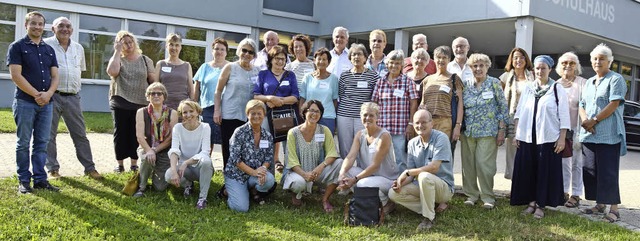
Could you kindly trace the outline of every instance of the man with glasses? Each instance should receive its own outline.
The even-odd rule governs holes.
[[[448,136],[442,132],[434,129],[431,114],[426,110],[420,109],[413,115],[413,127],[418,135],[409,141],[408,145],[407,166],[407,170],[400,174],[397,180],[393,183],[392,188],[389,192],[389,198],[393,201],[408,208],[413,211],[420,214],[424,217],[423,221],[417,227],[416,231],[424,231],[432,227],[436,212],[443,212],[447,207],[447,202],[452,198],[454,191],[453,165],[451,159],[450,144]],[[434,205],[439,204],[437,208]]]
[[[428,49],[427,36],[423,34],[417,34],[413,36],[412,41],[413,42],[412,47],[413,51],[422,48],[427,51],[428,51]],[[436,73],[436,66],[434,61],[428,60],[427,59],[428,62],[425,68],[425,72],[429,75]],[[405,66],[403,69],[403,73],[405,74],[410,72],[414,69],[413,68],[410,56],[406,58],[405,58],[404,62]]]
[[[463,37],[459,37],[454,39],[452,43],[452,48],[455,57],[454,60],[449,63],[447,67],[447,70],[449,73],[456,74],[461,78],[463,82],[468,83],[474,83],[474,78],[473,73],[470,67],[466,65],[467,59],[467,55],[470,48],[470,45],[467,39]]]
[[[86,136],[85,124],[80,103],[80,97],[78,94],[81,89],[81,72],[86,70],[85,56],[83,47],[78,43],[71,40],[73,29],[70,20],[65,17],[59,17],[53,21],[52,31],[56,35],[45,39],[44,42],[51,46],[55,51],[59,68],[59,85],[53,96],[53,110],[51,134],[51,140],[48,142],[46,167],[49,171],[49,175],[53,178],[61,177],[59,172],[60,166],[57,157],[56,139],[57,133],[57,126],[61,116],[68,129],[76,150],[76,156],[80,162],[84,167],[85,174],[95,179],[100,179],[103,177],[96,171],[91,150],[90,143]]]
[[[58,65],[54,50],[42,40],[45,23],[45,16],[38,12],[28,12],[25,17],[25,25],[27,36],[12,43],[8,49],[7,61],[12,81],[16,84],[13,106],[13,114],[17,129],[16,161],[18,178],[20,183],[18,189],[19,193],[25,194],[32,193],[31,178],[34,182],[33,188],[54,191],[60,190],[48,182],[45,167],[47,152],[46,148],[49,141],[52,115],[52,107],[51,98],[58,86]],[[33,149],[30,153],[29,146],[33,137]],[[30,172],[30,163],[33,173]]]
[[[334,28],[332,36],[334,47],[330,52],[331,56],[331,61],[326,70],[330,72],[340,78],[342,72],[350,70],[353,66],[349,59],[349,52],[346,47],[348,43],[349,33],[347,29],[341,26]]]

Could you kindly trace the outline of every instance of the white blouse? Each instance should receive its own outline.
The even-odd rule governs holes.
[[[518,123],[515,136],[516,139],[528,143],[533,143],[532,125],[535,118],[536,130],[536,143],[540,144],[556,142],[560,135],[560,129],[571,129],[568,98],[566,92],[562,86],[556,83],[554,84],[558,95],[558,105],[556,102],[553,84],[550,88],[539,100],[536,112],[536,116],[534,118],[535,91],[532,83],[528,83],[521,95],[515,114],[514,119],[518,119]]]
[[[197,128],[191,131],[187,130],[183,125],[183,123],[178,123],[173,127],[171,148],[168,152],[169,157],[174,153],[179,156],[179,160],[178,164],[190,159],[194,159],[199,161],[205,158],[209,158],[210,148],[210,136],[211,130],[209,125],[205,123],[201,123]]]

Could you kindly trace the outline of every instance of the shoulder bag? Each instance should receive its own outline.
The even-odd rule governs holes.
[[[268,108],[267,115],[268,122],[273,139],[274,143],[285,141],[287,137],[288,131],[292,128],[298,125],[301,121],[299,120],[298,107],[297,102],[294,104],[286,104],[280,107]],[[290,71],[286,71],[280,82],[272,94],[275,95],[281,84],[286,78],[289,72]]]

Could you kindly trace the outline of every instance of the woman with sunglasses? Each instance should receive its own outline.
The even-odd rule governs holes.
[[[253,39],[245,38],[240,42],[236,51],[236,55],[239,56],[239,60],[230,63],[224,66],[219,78],[215,93],[215,101],[214,122],[221,125],[222,151],[224,166],[226,166],[229,156],[229,141],[235,129],[244,124],[247,120],[247,116],[243,109],[247,102],[253,98],[252,91],[258,77],[259,68],[253,66],[251,62],[256,56],[257,45]]]

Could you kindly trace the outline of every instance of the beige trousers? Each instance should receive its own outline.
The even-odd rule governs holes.
[[[448,202],[452,198],[453,194],[450,187],[440,178],[433,174],[426,172],[424,172],[418,175],[418,185],[410,183],[402,187],[399,193],[392,189],[389,190],[389,198],[393,201],[431,220],[435,219],[435,204]]]

